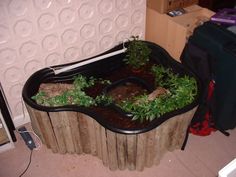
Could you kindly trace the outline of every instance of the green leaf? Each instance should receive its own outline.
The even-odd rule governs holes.
[[[157,98],[151,101],[148,100],[148,95],[143,95],[135,98],[134,102],[127,100],[123,101],[119,106],[124,110],[134,115],[133,120],[138,120],[141,122],[145,120],[150,121],[154,120],[155,118],[159,117],[164,114],[184,107],[192,102],[197,94],[197,84],[195,79],[188,76],[179,76],[178,74],[174,74],[171,70],[167,68],[167,69],[162,66],[152,66],[152,72],[154,73],[156,85],[158,85],[167,88],[170,92]]]
[[[130,41],[129,39],[129,46],[127,48],[126,56],[124,60],[124,62],[128,65],[129,65],[133,68],[138,69],[145,65],[149,60],[149,56],[151,52],[151,51],[145,42],[141,41],[138,36],[132,36]]]

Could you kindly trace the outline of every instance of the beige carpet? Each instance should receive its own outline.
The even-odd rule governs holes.
[[[131,171],[126,170],[124,171],[119,171],[111,172],[108,168],[103,166],[102,162],[97,158],[90,155],[77,155],[65,154],[67,155],[54,154],[43,145],[38,151],[33,151],[32,162],[24,177],[100,177],[112,177],[110,176],[119,177],[216,177],[219,170],[236,157],[236,129],[233,130],[229,131],[231,135],[228,138],[219,132],[216,132],[209,136],[205,137],[201,137],[190,135],[185,151],[176,150],[176,151],[167,153],[161,161],[160,165],[149,168],[145,168],[143,172]],[[16,148],[0,154],[0,177],[17,177],[23,172],[27,165],[29,160],[30,151],[25,145],[21,137],[17,134],[17,141],[15,144]]]

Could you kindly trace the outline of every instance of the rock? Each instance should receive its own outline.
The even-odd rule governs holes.
[[[168,93],[169,91],[166,89],[162,87],[157,87],[156,90],[155,90],[151,93],[148,95],[148,100],[151,101],[152,101],[156,98],[160,96]]]
[[[58,83],[42,83],[39,88],[39,91],[41,91],[45,92],[48,97],[52,97],[60,95],[64,92],[70,90],[74,88],[72,84]]]

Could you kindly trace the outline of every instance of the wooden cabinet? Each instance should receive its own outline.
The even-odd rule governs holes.
[[[162,14],[151,8],[147,8],[146,21],[146,40],[153,42],[159,45],[168,51],[171,56],[178,61],[182,52],[186,42],[189,36],[192,32],[194,28],[203,22],[208,20],[214,13],[214,12],[196,5],[195,5],[185,8],[186,13],[180,16],[172,17],[165,14]]]

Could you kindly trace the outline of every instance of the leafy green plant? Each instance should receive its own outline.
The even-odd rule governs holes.
[[[73,89],[65,91],[61,94],[56,96],[51,97],[46,94],[45,92],[41,91],[39,91],[36,95],[31,98],[36,101],[38,104],[46,106],[58,106],[71,105],[75,105],[87,107],[99,104],[106,104],[106,105],[111,103],[111,98],[109,98],[104,95],[100,95],[95,98],[95,99],[87,95],[86,94],[84,90],[86,88],[88,88],[95,85],[96,81],[102,84],[108,84],[111,82],[107,80],[97,79],[93,77],[87,78],[85,76],[79,75],[75,77],[74,78],[73,85]]]
[[[45,104],[45,100],[47,96],[45,92],[41,91],[40,90],[37,94],[31,97],[32,99],[37,101],[38,104],[43,105]]]
[[[136,101],[125,100],[119,105],[123,110],[132,114],[133,116],[133,120],[140,120],[141,122],[145,120],[150,121],[166,113],[182,108],[187,105],[191,103],[194,99],[197,93],[197,84],[195,79],[191,77],[187,76],[179,76],[178,74],[174,74],[170,69],[166,69],[161,66],[153,66],[152,71],[154,73],[156,81],[156,85],[158,85],[166,88],[170,91],[165,94],[155,98],[154,100],[149,100],[146,94],[138,97],[134,99]]]
[[[104,106],[110,105],[113,101],[113,100],[111,96],[108,96],[104,94],[100,95],[98,95],[95,99],[96,103],[102,105],[106,105]]]
[[[126,64],[131,66],[131,67],[135,69],[139,69],[145,65],[149,60],[149,56],[151,52],[152,51],[148,48],[147,44],[140,40],[138,36],[132,36],[128,47],[127,48],[127,52],[126,56],[124,60]]]
[[[197,94],[197,84],[195,79],[191,77],[187,76],[180,76],[174,73],[169,69],[167,69],[161,66],[154,65],[151,70],[154,75],[155,79],[156,86],[165,88],[168,92],[155,98],[151,100],[149,99],[147,94],[140,95],[135,97],[131,99],[127,99],[118,104],[124,111],[132,114],[134,120],[145,121],[151,121],[156,118],[164,114],[184,107],[192,102]],[[54,106],[75,105],[87,107],[91,106],[102,105],[108,105],[112,103],[113,99],[109,96],[103,94],[99,95],[95,98],[90,97],[85,93],[84,89],[94,86],[97,83],[106,84],[110,84],[110,81],[106,80],[93,78],[94,77],[87,78],[81,75],[79,75],[74,78],[73,87],[72,89],[65,91],[61,94],[56,96],[50,97],[43,91],[39,91],[36,95],[32,97],[38,104],[46,106]]]
[[[90,87],[94,85],[96,80],[94,77],[91,77],[88,79],[82,75],[78,75],[75,77],[74,78],[73,84],[75,89],[82,90],[86,88]]]

